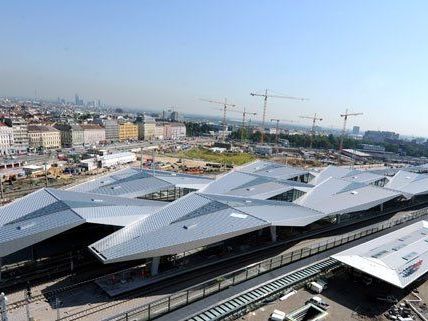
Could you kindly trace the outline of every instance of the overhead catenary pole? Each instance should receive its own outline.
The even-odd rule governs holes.
[[[313,145],[313,141],[315,136],[316,122],[324,120],[321,118],[317,117],[317,113],[315,113],[314,116],[300,116],[300,118],[307,119],[311,119],[312,121],[311,135],[310,140],[310,147],[311,149]]]
[[[345,134],[346,134],[346,128],[348,117],[352,116],[356,116],[363,115],[363,113],[350,113],[349,114],[348,109],[346,109],[345,113],[340,115],[343,119],[343,126],[340,139],[339,150],[339,164],[341,164],[342,160],[343,143]]]
[[[1,292],[0,295],[0,321],[8,321],[7,308],[8,299],[7,298],[3,292]]]
[[[262,124],[261,139],[260,143],[263,144],[264,142],[264,135],[265,125],[267,110],[267,104],[268,98],[276,98],[287,99],[303,101],[308,100],[307,98],[281,95],[276,95],[268,94],[268,89],[266,89],[264,93],[265,94],[254,93],[250,93],[251,96],[262,97],[264,102],[263,105]]]
[[[3,175],[0,175],[0,195],[1,199],[0,201],[0,205],[2,205],[4,201],[4,197],[3,182]]]
[[[224,102],[211,100],[204,99],[200,99],[200,100],[211,103],[216,104],[222,105],[223,107],[223,115],[222,128],[223,126],[222,140],[225,141],[226,134],[227,128],[227,112],[228,108],[232,108],[237,106],[235,104],[227,103],[227,97],[226,99],[225,97]]]
[[[140,169],[143,169],[143,161],[144,163],[143,156],[143,145],[140,149]]]
[[[45,177],[45,187],[48,187],[48,181],[47,166],[47,162],[44,163]]]

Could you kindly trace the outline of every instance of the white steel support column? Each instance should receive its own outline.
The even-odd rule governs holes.
[[[0,294],[0,321],[8,321],[7,308],[7,298],[3,292],[1,293]]]
[[[160,257],[155,257],[152,259],[151,268],[151,276],[153,276],[157,275],[159,271],[158,271],[159,269]]]
[[[277,240],[277,235],[276,226],[271,226],[270,228],[271,238],[272,242],[276,242]]]
[[[384,203],[380,204],[380,211],[383,212],[384,210]]]

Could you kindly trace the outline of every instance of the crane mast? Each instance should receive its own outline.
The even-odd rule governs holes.
[[[307,119],[313,120],[312,121],[311,135],[310,140],[310,148],[312,148],[313,142],[315,136],[315,132],[316,124],[318,121],[322,121],[324,119],[317,117],[317,113],[315,113],[314,116],[300,116],[300,118]]]
[[[308,100],[307,98],[279,95],[273,95],[268,93],[268,89],[265,89],[265,91],[263,94],[255,93],[250,93],[251,96],[258,97],[263,97],[263,102],[264,102],[263,106],[262,123],[261,141],[260,142],[262,145],[264,142],[264,133],[265,125],[267,110],[267,104],[268,98],[274,98],[287,99],[303,101]]]
[[[222,140],[225,141],[225,137],[227,129],[227,111],[229,107],[236,107],[236,105],[227,102],[227,97],[226,99],[225,97],[224,102],[211,100],[203,99],[201,99],[199,100],[207,102],[220,105],[224,106],[223,107],[223,118],[222,125],[223,127]]]
[[[258,114],[254,112],[250,112],[246,111],[246,109],[244,106],[243,111],[231,110],[230,110],[231,112],[240,113],[242,116],[242,122],[240,131],[241,137],[241,141],[245,140],[244,139],[244,132],[246,119],[247,115],[254,115]]]
[[[242,118],[241,135],[241,142],[245,141],[244,140],[244,136],[245,126],[246,116],[249,115],[254,115],[258,114],[254,112],[247,112],[245,108],[244,107],[242,114]]]
[[[275,137],[276,151],[278,154],[279,146],[279,122],[282,121],[293,123],[295,121],[290,120],[286,120],[276,119],[274,118],[269,121],[274,122],[276,122],[275,133]]]
[[[340,115],[343,119],[343,126],[340,139],[339,150],[339,163],[340,165],[342,160],[341,156],[342,154],[344,137],[346,133],[346,127],[348,119],[348,117],[352,116],[356,116],[363,115],[363,113],[350,113],[349,114],[348,109],[346,109],[345,113]]]

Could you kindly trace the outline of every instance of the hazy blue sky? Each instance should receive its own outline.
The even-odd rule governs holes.
[[[349,125],[360,125],[365,129],[390,129],[401,133],[428,136],[427,122],[428,118],[428,1],[381,0],[353,1],[285,1],[230,1],[192,1],[188,0],[174,1],[36,1],[0,0],[0,95],[34,96],[34,89],[43,97],[64,97],[71,99],[77,91],[85,99],[99,98],[109,103],[147,108],[161,108],[173,105],[180,111],[204,114],[217,112],[208,104],[198,101],[198,98],[220,99],[224,97],[250,110],[261,111],[261,100],[249,96],[250,91],[262,91],[265,87],[284,94],[308,97],[311,101],[271,100],[269,104],[269,118],[295,119],[301,114],[320,113],[325,119],[323,125],[340,126],[339,113],[347,108],[365,113],[358,119],[353,119]]]

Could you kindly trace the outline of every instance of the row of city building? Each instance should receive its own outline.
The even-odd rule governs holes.
[[[96,118],[90,123],[81,124],[57,123],[51,125],[39,124],[28,124],[24,119],[19,117],[7,118],[0,118],[0,154],[3,155],[24,153],[32,149],[45,149],[86,145],[95,145],[103,143],[111,143],[121,141],[139,140],[168,139],[178,139],[186,136],[186,128],[183,123],[173,122],[167,122],[157,123],[154,118],[144,115],[137,118],[135,122],[104,118]]]

